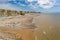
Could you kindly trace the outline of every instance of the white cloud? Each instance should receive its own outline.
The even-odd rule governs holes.
[[[38,4],[41,5],[39,6],[45,9],[47,9],[51,8],[55,5],[56,1],[54,0],[38,0]]]
[[[40,4],[44,4],[45,2],[45,4],[49,1],[47,0],[38,0],[39,5]]]
[[[37,9],[36,8],[34,5],[30,4],[29,7],[33,9]]]
[[[20,4],[20,6],[27,6],[24,4]]]
[[[19,2],[20,3],[16,3],[20,6],[26,6],[26,5]]]
[[[31,4],[28,5],[31,9],[36,10],[38,7],[37,2],[35,5]]]
[[[45,9],[49,9],[53,7],[55,5],[56,1],[55,0],[26,0],[31,3],[29,5],[32,9],[36,9],[37,7],[37,6],[42,8]],[[37,1],[37,3],[35,3],[40,5],[32,5],[32,3],[33,1]]]
[[[26,0],[29,2],[33,2],[35,0]]]
[[[38,3],[33,4],[34,1],[38,1],[36,0],[27,0],[26,3],[27,1],[31,3],[28,5],[26,5],[32,9],[32,10],[36,10],[37,9],[39,5],[36,4]]]
[[[29,2],[38,1],[36,0],[26,0]]]

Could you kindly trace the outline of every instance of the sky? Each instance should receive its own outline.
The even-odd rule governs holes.
[[[17,10],[24,10],[29,11],[42,12],[49,12],[47,13],[54,12],[60,12],[60,0],[0,0],[0,9],[4,9]]]

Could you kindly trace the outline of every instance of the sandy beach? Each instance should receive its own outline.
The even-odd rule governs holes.
[[[60,40],[60,31],[59,30],[60,30],[60,19],[58,15],[50,15],[50,14],[39,14],[39,13],[33,14],[33,13],[32,14],[18,15],[18,16],[9,16],[9,17],[2,17],[0,18],[0,32],[2,32],[3,34],[1,37],[5,35],[4,33],[6,33],[6,34],[8,37],[7,37],[8,39],[6,39],[6,40],[10,40],[11,39],[11,40]],[[9,35],[12,35],[11,37],[13,36],[14,37],[9,39],[8,37],[9,37]],[[5,40],[5,37],[3,37],[4,39]]]
[[[35,28],[36,28],[32,23],[33,18],[37,16],[38,15],[40,14],[26,14],[24,15],[19,15],[15,16],[3,17],[0,18],[0,32],[1,32],[5,33],[4,32],[9,34],[12,35],[16,36],[15,37],[15,39],[11,39],[11,40],[31,40],[35,40],[35,35],[34,31],[35,33]],[[10,40],[10,39],[5,39],[8,40]],[[4,36],[4,34],[2,35]],[[7,36],[9,36],[8,34]],[[4,39],[2,39],[4,40],[6,40]],[[12,37],[13,36],[11,36],[11,37]]]

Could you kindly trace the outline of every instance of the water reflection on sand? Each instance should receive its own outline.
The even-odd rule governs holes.
[[[60,14],[55,15],[57,14],[40,14],[40,16],[36,17],[33,22],[35,25],[36,26],[38,27],[38,30],[36,30],[37,32],[36,31],[37,39],[38,40],[60,40]]]

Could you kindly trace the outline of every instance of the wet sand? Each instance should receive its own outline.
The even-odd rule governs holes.
[[[60,40],[60,14],[41,14],[41,15],[35,18],[34,19],[33,23],[34,23],[36,27],[37,25],[38,29],[36,30],[37,40]]]

